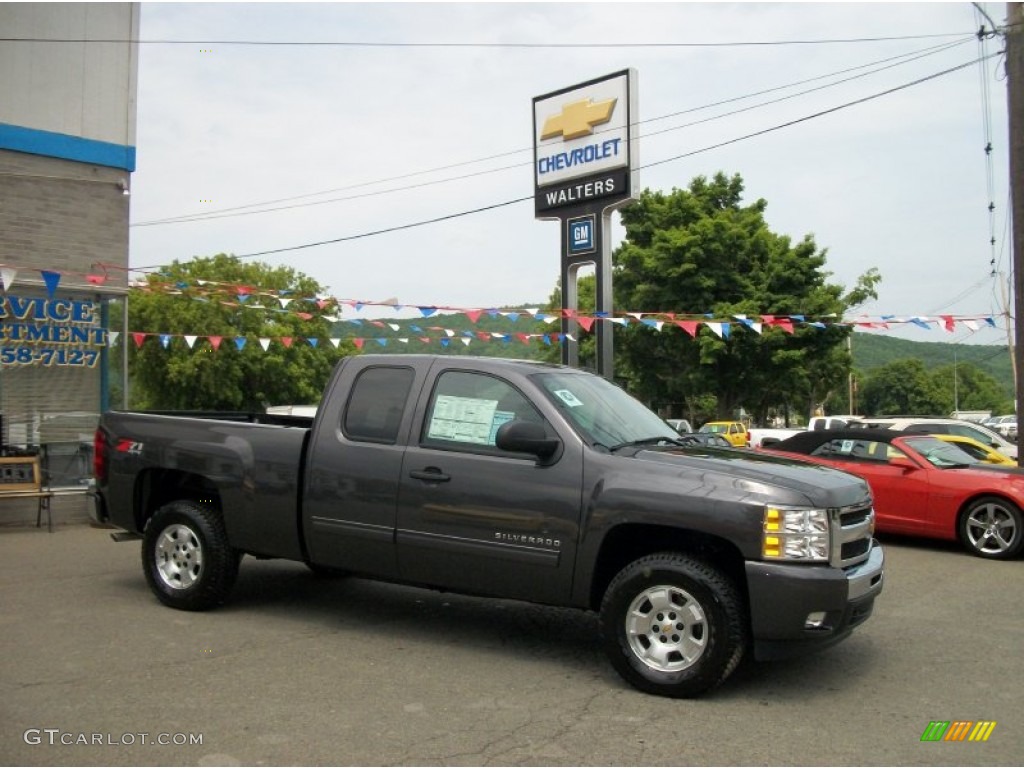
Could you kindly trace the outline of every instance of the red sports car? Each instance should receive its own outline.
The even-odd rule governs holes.
[[[868,481],[874,497],[877,530],[886,532],[960,541],[973,554],[990,559],[1009,559],[1019,554],[1024,547],[1024,472],[1017,468],[985,465],[955,446],[929,435],[870,429],[844,429],[804,432],[761,449],[811,461],[847,471]]]

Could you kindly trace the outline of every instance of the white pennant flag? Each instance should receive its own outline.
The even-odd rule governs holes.
[[[261,337],[259,340],[260,345],[264,351],[267,351],[271,340],[265,337]]]
[[[0,268],[0,288],[7,290],[13,285],[17,273],[17,269],[4,267],[5,268]]]
[[[468,347],[472,339],[467,337],[463,337],[459,339],[464,345]]]
[[[973,320],[962,320],[963,324],[967,326],[971,331],[977,331],[979,328],[978,324]]]
[[[713,331],[718,337],[722,338],[723,334],[722,327],[722,323],[706,322],[705,325]]]
[[[340,338],[333,338],[333,337],[329,339],[330,343],[336,348],[338,347],[340,342]]]
[[[749,324],[748,328],[749,327],[756,333],[760,335],[762,332],[763,323],[754,322]]]
[[[114,347],[117,342],[120,335],[120,331],[111,331],[109,334],[109,339],[108,346]]]
[[[197,339],[197,335],[185,335],[184,338],[186,342],[189,349],[192,349],[194,344]]]

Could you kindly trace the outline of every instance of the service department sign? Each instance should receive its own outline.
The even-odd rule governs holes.
[[[556,218],[559,210],[597,201],[606,202],[609,206],[632,199],[633,170],[636,164],[636,71],[629,69],[534,98],[533,103],[534,140],[535,210],[537,218]]]

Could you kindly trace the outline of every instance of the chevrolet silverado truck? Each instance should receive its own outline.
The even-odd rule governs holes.
[[[883,551],[873,538],[874,513],[867,483],[827,467],[739,449],[681,447],[678,432],[616,385],[581,370],[527,361],[421,355],[363,355],[339,361],[314,417],[220,414],[215,418],[110,411],[102,415],[95,439],[96,519],[119,527],[114,540],[141,539],[142,568],[151,589],[162,604],[185,611],[211,609],[227,600],[244,555],[299,560],[316,572],[340,573],[448,591],[597,611],[606,653],[618,674],[641,691],[673,697],[696,696],[722,683],[745,657],[770,659],[832,645],[869,617],[883,583]]]

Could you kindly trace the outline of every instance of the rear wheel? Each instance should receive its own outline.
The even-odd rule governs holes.
[[[601,623],[605,649],[613,666],[628,683],[645,692],[677,698],[695,696],[712,689],[725,680],[739,664],[747,644],[746,618],[738,590],[726,576],[705,562],[679,554],[663,553],[642,558],[628,565],[614,578],[605,595],[601,609]]]
[[[150,588],[161,602],[173,608],[196,611],[208,609],[224,603],[235,582],[241,557],[239,553],[230,547],[223,521],[216,511],[188,500],[179,500],[168,504],[158,510],[145,529],[142,547],[143,569]]]
[[[961,541],[968,550],[977,556],[992,559],[1009,559],[1019,554],[1024,546],[1024,521],[1020,508],[1009,501],[995,496],[988,496],[976,500],[962,514],[959,525],[959,536]]]

